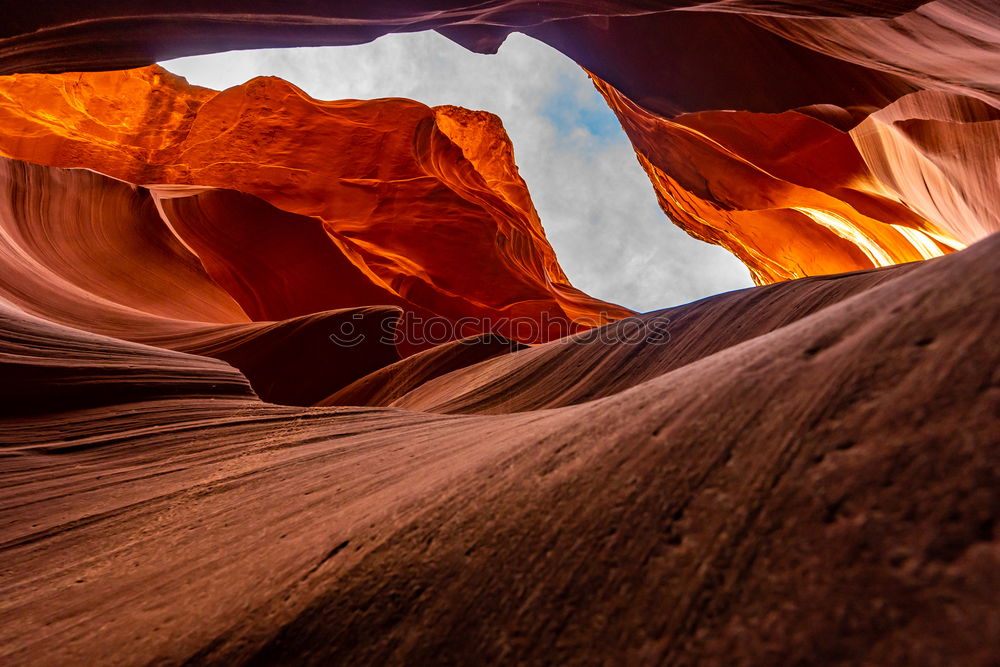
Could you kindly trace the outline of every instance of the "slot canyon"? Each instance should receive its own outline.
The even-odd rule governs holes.
[[[0,664],[809,664],[992,665],[1000,658],[1000,269],[1000,11],[993,0],[489,0],[188,2],[183,0],[8,5],[0,40]],[[394,98],[325,100],[277,77],[258,77],[223,91],[197,86],[157,64],[174,58],[242,49],[358,45],[387,35],[432,30],[475,53],[494,54],[513,32],[540,41],[579,64],[622,127],[668,225],[726,250],[746,266],[755,286],[642,313],[574,287],[543,227],[501,117],[483,110]],[[629,236],[630,219],[605,220],[600,234]]]

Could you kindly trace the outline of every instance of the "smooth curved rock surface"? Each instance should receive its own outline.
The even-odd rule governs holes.
[[[392,305],[326,310],[278,321],[250,322],[240,307],[204,269],[198,257],[174,235],[158,214],[149,192],[89,171],[56,169],[0,158],[0,297],[19,310],[51,322],[105,336],[222,359],[242,370],[262,399],[308,406],[359,378],[401,358],[392,334],[403,310]],[[352,348],[337,345],[329,336],[346,331],[352,339],[362,337]],[[35,409],[45,410],[44,400]]]
[[[763,0],[697,2],[368,2],[110,2],[12,5],[0,30],[0,71],[19,74],[0,83],[1,148],[0,191],[0,661],[6,664],[202,663],[413,664],[994,664],[999,633],[1000,509],[1000,275],[997,271],[997,14],[985,0],[788,2]],[[739,254],[761,283],[819,273],[634,317],[533,347],[446,344],[400,359],[401,347],[374,334],[421,307],[454,323],[469,310],[527,315],[561,310],[564,326],[604,306],[564,284],[495,118],[450,107],[429,108],[404,100],[316,102],[280,81],[261,80],[221,93],[186,87],[159,70],[44,76],[24,74],[147,65],[156,59],[224,48],[361,42],[391,31],[431,28],[484,52],[516,28],[552,44],[584,66],[622,119],[665,210],[684,229]],[[287,130],[289,117],[358,151],[336,180],[315,177],[329,151]],[[404,207],[462,235],[414,240],[418,226],[388,224]],[[388,407],[298,407],[263,400],[310,403],[344,399]],[[366,345],[333,345],[331,337],[360,331]],[[464,254],[487,258],[472,272]]]
[[[187,55],[244,48],[319,45],[359,44],[388,33],[436,29],[475,51],[493,52],[510,31],[553,22],[556,30],[574,32],[584,21],[607,27],[610,16],[648,16],[656,12],[701,7],[705,9],[793,17],[894,17],[922,6],[922,0],[886,0],[875,5],[857,0],[725,0],[662,2],[646,0],[552,0],[526,3],[515,0],[493,0],[471,3],[461,0],[408,2],[405,6],[383,1],[360,4],[338,0],[318,6],[310,0],[257,1],[238,8],[219,0],[204,3],[195,8],[183,0],[159,0],[141,5],[120,0],[112,0],[96,5],[80,5],[62,0],[41,8],[22,5],[10,8],[0,44],[4,72],[121,69]],[[606,56],[607,43],[594,56]]]
[[[997,229],[990,214],[982,212],[1000,201],[1000,190],[988,179],[994,168],[989,147],[996,143],[991,124],[962,125],[933,142],[962,150],[950,171],[938,170],[930,177],[920,147],[909,147],[909,163],[894,158],[909,146],[873,139],[871,127],[881,111],[848,132],[828,122],[829,108],[792,110],[780,114],[733,111],[686,113],[669,120],[646,111],[602,82],[595,81],[631,137],[641,164],[650,176],[660,204],[669,217],[694,236],[724,246],[746,263],[758,284],[799,277],[886,266],[938,256],[959,249]],[[968,194],[963,186],[978,182]],[[902,106],[902,99],[885,110]]]
[[[27,314],[6,300],[0,299],[0,367],[4,380],[0,397],[0,415],[7,417],[61,412],[97,406],[115,405],[148,398],[181,397],[210,400],[219,397],[238,397],[248,400],[255,395],[245,377],[229,365],[218,361],[132,343],[67,327]],[[4,448],[12,445],[14,436],[5,430],[3,437]]]
[[[909,264],[876,271],[812,278],[722,294],[677,307],[635,316],[598,329],[512,355],[481,362],[420,385],[388,405],[414,410],[449,413],[499,414],[578,404],[619,393],[738,344],[769,333],[885,282],[905,275],[917,266]]]
[[[526,346],[493,334],[486,334],[441,344],[379,369],[373,373],[357,380],[318,402],[316,406],[388,406],[413,390],[442,375],[526,348]]]
[[[295,408],[266,405],[228,389],[211,401],[181,395],[29,418],[8,416],[3,425],[0,547],[8,576],[0,584],[0,643],[6,662],[121,659],[136,662],[329,662],[509,661],[762,662],[830,661],[988,664],[996,620],[997,405],[999,289],[992,263],[1000,235],[964,251],[914,266],[891,278],[881,271],[848,278],[850,295],[760,336],[735,344],[612,396],[562,408],[502,415],[441,415],[377,408]],[[38,350],[64,346],[67,334],[40,329]],[[192,364],[188,382],[202,383],[206,373]],[[163,365],[154,356],[141,363],[150,373]]]

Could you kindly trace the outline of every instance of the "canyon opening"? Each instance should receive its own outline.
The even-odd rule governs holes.
[[[682,3],[581,2],[242,3],[120,2],[9,7],[0,35],[0,654],[3,664],[992,664],[997,657],[1000,484],[1000,270],[1000,16],[987,0]]]
[[[524,35],[512,34],[494,55],[476,54],[434,32],[390,34],[363,45],[243,51],[201,55],[160,63],[166,69],[193,84],[221,91],[260,76],[275,76],[289,82],[318,100],[408,98],[431,106],[450,105],[497,114],[511,142],[516,166],[528,189],[546,235],[570,281],[588,294],[642,313],[751,285],[746,268],[728,252],[690,237],[664,218],[650,183],[616,117],[580,67],[552,47]]]

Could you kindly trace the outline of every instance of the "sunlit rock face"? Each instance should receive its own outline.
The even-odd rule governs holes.
[[[786,2],[723,0],[671,13],[659,2],[351,2],[111,2],[8,6],[0,35],[0,117],[0,321],[0,663],[33,664],[994,664],[1000,600],[1000,409],[1000,274],[997,270],[997,13],[986,1]],[[608,307],[569,288],[544,238],[497,119],[486,114],[401,100],[317,102],[280,80],[258,80],[222,93],[192,88],[156,68],[93,74],[57,73],[144,66],[158,59],[234,47],[357,43],[391,31],[431,28],[484,52],[516,28],[543,39],[585,66],[627,129],[664,209],[687,231],[732,249],[765,285],[623,319],[539,345],[479,334],[412,351],[378,336],[408,314],[560,313],[565,325]],[[346,324],[362,336],[355,345],[330,344]]]
[[[281,79],[261,78],[220,93],[190,85],[156,66],[123,72],[59,75],[18,75],[0,79],[1,155],[53,166],[88,168],[149,189],[165,222],[254,321],[283,319],[335,308],[390,303],[423,318],[434,316],[461,323],[460,336],[492,331],[534,344],[626,316],[630,311],[589,297],[570,285],[544,235],[501,123],[494,115],[452,107],[431,108],[409,100],[319,102]]]
[[[974,64],[954,66],[968,78],[964,86],[943,83],[934,77],[907,76],[862,51],[842,60],[830,56],[844,53],[825,41],[804,39],[813,22],[773,17],[746,19],[691,13],[613,21],[609,33],[665,65],[654,77],[616,87],[594,72],[595,83],[620,119],[667,215],[692,235],[726,247],[747,264],[758,283],[915,261],[951,252],[1000,229],[995,212],[1000,202],[995,155],[1000,142],[996,76]],[[872,43],[884,43],[888,49],[906,49],[900,24],[931,26],[933,21],[863,21],[859,27]],[[855,22],[844,18],[816,22],[821,36],[826,29],[848,31]],[[971,38],[978,26],[969,20],[952,28],[952,39]],[[776,36],[790,31],[797,27],[792,43]],[[596,41],[606,38],[594,28],[587,33]],[[648,94],[656,84],[662,98]],[[1000,49],[999,30],[992,45]],[[620,77],[623,69],[605,69]],[[997,57],[986,47],[987,60]]]
[[[195,14],[184,6],[71,8],[38,15],[26,11],[12,21],[0,55],[0,71],[104,69],[226,48],[257,46],[359,43],[389,32],[433,28],[474,50],[491,52],[511,30],[520,30],[560,49],[587,69],[621,120],[669,218],[692,235],[727,248],[747,264],[757,283],[887,265],[936,256],[961,248],[997,229],[996,210],[999,197],[994,156],[1000,140],[996,119],[1000,81],[1000,20],[989,0],[901,1],[888,3],[826,2],[684,2],[669,6],[622,0],[618,2],[518,4],[500,1],[471,6],[458,2],[424,6],[332,8],[319,16],[311,4],[290,2],[261,14],[208,4]],[[44,41],[30,37],[31,30],[43,30]],[[106,35],[114,35],[114,46],[105,49]]]

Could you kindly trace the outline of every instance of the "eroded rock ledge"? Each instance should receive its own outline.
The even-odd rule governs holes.
[[[266,663],[991,664],[997,655],[1000,492],[1000,281],[997,225],[998,15],[986,1],[862,2],[493,2],[324,3],[112,2],[7,7],[0,42],[0,91],[0,495],[0,663]],[[155,68],[83,75],[58,73],[146,66],[158,59],[225,48],[361,42],[387,32],[433,28],[476,50],[489,51],[514,28],[545,40],[584,66],[621,119],[668,215],[689,232],[733,250],[765,285],[639,316],[613,310],[606,326],[585,330],[584,317],[609,308],[565,284],[495,118],[450,107],[431,109],[406,100],[317,103],[281,81],[261,80],[221,93],[191,88]],[[405,312],[457,317],[468,312],[551,312],[579,333],[533,347],[483,334],[421,351],[376,341],[356,347],[329,346],[329,335],[348,321],[372,336]],[[459,238],[417,238],[392,216],[403,206]],[[455,261],[465,253],[483,259],[486,277]],[[310,144],[289,129],[289,118],[318,138]],[[351,147],[350,160],[329,157],[332,144]]]

